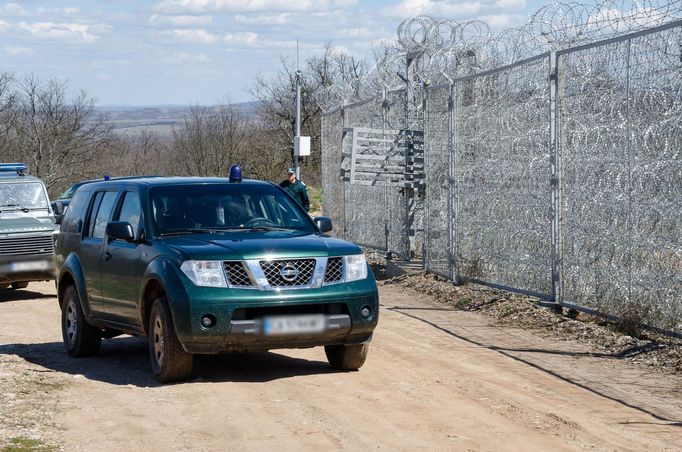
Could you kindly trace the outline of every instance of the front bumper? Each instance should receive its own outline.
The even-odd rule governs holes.
[[[26,256],[4,256],[0,257],[0,285],[7,285],[12,283],[51,280],[55,278],[55,259],[53,255],[45,256],[35,256],[30,255]]]
[[[185,350],[191,353],[217,353],[225,351],[259,351],[286,348],[305,348],[326,345],[363,343],[369,341],[378,322],[379,312],[378,290],[372,277],[365,280],[326,286],[320,288],[285,291],[269,291],[189,287],[192,293],[183,295],[188,298],[169,297],[176,333]],[[267,315],[324,315],[326,328],[320,332],[278,335],[268,335],[263,333],[262,322]],[[215,323],[210,329],[202,326],[202,318],[207,315],[213,316]],[[370,314],[366,316],[361,315],[363,308],[367,308]]]

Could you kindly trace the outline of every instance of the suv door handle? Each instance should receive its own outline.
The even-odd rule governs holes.
[[[111,253],[107,252],[105,252],[103,256],[104,260],[108,262],[112,257]]]

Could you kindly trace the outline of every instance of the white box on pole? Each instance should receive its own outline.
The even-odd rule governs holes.
[[[310,136],[295,136],[294,139],[294,156],[310,156]]]

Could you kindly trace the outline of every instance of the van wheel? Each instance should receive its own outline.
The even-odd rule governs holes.
[[[369,343],[362,344],[342,345],[329,345],[325,346],[325,353],[330,364],[334,369],[345,370],[358,370],[365,362],[369,348]]]
[[[148,330],[149,349],[152,371],[155,378],[161,383],[165,383],[187,379],[191,374],[194,356],[184,350],[176,335],[168,306],[164,296],[155,300],[151,309]]]
[[[13,289],[23,289],[27,287],[28,287],[29,282],[14,282],[16,283],[12,283],[11,285]]]
[[[61,302],[62,310],[61,317],[63,341],[66,350],[69,355],[76,357],[82,357],[95,355],[99,350],[101,343],[101,338],[98,329],[88,324],[83,313],[79,296],[74,286],[69,286],[64,292]]]

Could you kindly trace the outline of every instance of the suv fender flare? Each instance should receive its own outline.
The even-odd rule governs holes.
[[[149,263],[144,275],[139,303],[140,318],[145,332],[147,329],[146,321],[149,314],[146,307],[149,304],[146,299],[148,290],[150,284],[159,284],[164,293],[171,313],[172,321],[176,331],[187,331],[189,327],[190,317],[189,298],[184,285],[181,279],[181,271],[178,266],[173,260],[166,258],[158,258]]]
[[[57,285],[58,293],[58,303],[61,303],[59,296],[64,289],[62,286],[62,282],[66,275],[69,275],[73,281],[79,296],[84,314],[86,318],[92,318],[92,312],[85,283],[82,267],[80,261],[75,253],[70,253],[64,261],[59,273]]]

